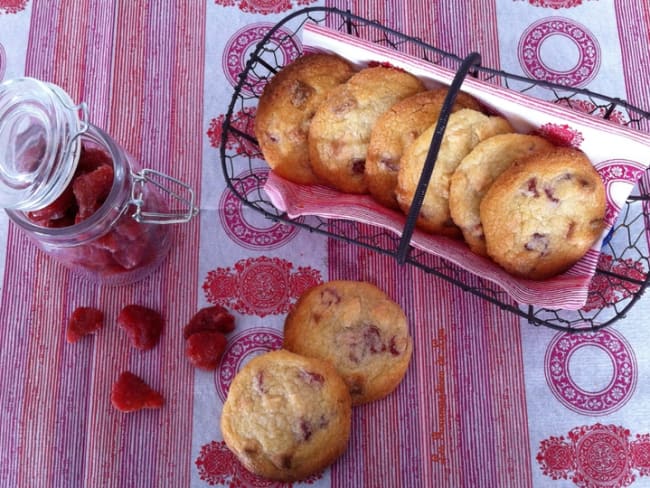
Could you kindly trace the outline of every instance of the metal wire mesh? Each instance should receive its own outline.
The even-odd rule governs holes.
[[[378,228],[349,221],[311,217],[304,219],[292,220],[272,205],[262,190],[266,177],[254,169],[266,166],[254,136],[254,120],[258,97],[267,81],[289,61],[284,54],[302,52],[300,38],[302,26],[309,21],[325,25],[427,60],[455,71],[464,63],[462,58],[395,31],[380,24],[334,8],[314,7],[294,12],[270,29],[254,50],[241,74],[222,125],[220,151],[223,173],[230,190],[245,204],[273,220],[284,222],[318,233],[396,257],[400,241],[398,236]],[[591,331],[610,325],[623,317],[644,292],[650,279],[649,246],[650,210],[649,175],[647,170],[623,209],[603,248],[585,307],[578,311],[556,310],[518,305],[498,286],[462,269],[440,257],[411,248],[405,262],[450,282],[463,289],[527,320],[532,324],[567,331]],[[611,119],[639,130],[649,131],[650,113],[621,100],[588,91],[531,79],[502,71],[479,66],[472,69],[471,76],[571,108],[577,108],[596,117]]]

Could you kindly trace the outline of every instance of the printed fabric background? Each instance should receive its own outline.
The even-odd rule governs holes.
[[[598,0],[372,1],[319,0],[81,1],[0,0],[0,80],[29,75],[61,85],[75,101],[87,102],[92,123],[103,128],[144,165],[188,182],[200,194],[200,216],[189,223],[173,226],[174,247],[161,269],[138,284],[115,288],[102,287],[77,277],[43,254],[4,215],[0,220],[0,320],[0,408],[0,481],[2,486],[193,486],[261,487],[266,486],[373,487],[383,486],[616,488],[650,486],[650,349],[645,332],[650,303],[644,296],[623,320],[598,331],[578,335],[535,326],[440,279],[375,252],[265,218],[240,202],[227,186],[220,167],[221,129],[235,87],[253,49],[275,23],[291,12],[318,6],[336,7],[376,21],[460,56],[478,50],[485,66],[618,97],[642,108],[650,107],[650,7],[644,2]],[[233,376],[253,356],[282,346],[283,318],[305,289],[331,279],[365,280],[377,284],[405,309],[414,341],[414,357],[402,385],[386,399],[355,408],[349,450],[330,468],[298,484],[268,482],[249,474],[226,448],[219,429],[219,416]],[[233,312],[237,324],[216,372],[196,371],[185,359],[181,328],[199,307],[221,304]],[[125,303],[139,303],[162,311],[166,329],[157,348],[143,352],[131,349],[114,320]],[[123,414],[112,409],[108,393],[118,373],[126,368],[143,377],[167,398],[164,409]],[[80,305],[101,307],[107,317],[104,329],[92,339],[71,345],[65,342],[65,324],[73,309]],[[253,168],[238,172],[244,193],[269,171],[260,157]],[[649,262],[622,263],[612,259],[603,265],[644,279]],[[250,106],[232,119],[242,133],[251,135]],[[300,56],[300,47],[278,43],[279,55],[286,62]],[[245,138],[224,141],[232,151],[255,152]],[[624,287],[611,290],[602,301],[615,304],[631,292]],[[587,95],[573,104],[573,109],[590,112],[594,104]],[[262,81],[246,85],[253,98],[263,90]],[[624,111],[615,111],[612,123],[628,123]],[[587,308],[608,304],[589,302]]]

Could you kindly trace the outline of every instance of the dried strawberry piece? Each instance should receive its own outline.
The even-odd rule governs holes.
[[[102,165],[97,168],[87,173],[81,174],[75,177],[72,184],[72,189],[78,205],[78,212],[76,218],[77,223],[84,220],[89,217],[103,204],[111,190],[113,181],[114,173],[112,166],[106,165]]]
[[[67,325],[66,332],[66,340],[70,343],[74,343],[85,336],[95,332],[103,327],[103,312],[93,307],[77,307],[72,313]]]
[[[95,241],[94,245],[108,252],[117,267],[128,270],[145,264],[156,256],[152,251],[152,246],[154,242],[161,242],[153,235],[158,231],[155,229],[149,229],[145,232],[143,228],[133,219],[129,216],[125,215],[118,222],[116,228],[106,234]],[[137,233],[129,234],[131,228],[135,228]]]
[[[33,221],[38,225],[45,227],[54,228],[61,228],[70,226],[75,224],[75,214],[76,210],[73,210],[61,218],[44,221]]]
[[[153,348],[158,342],[163,329],[164,321],[162,315],[153,309],[139,305],[132,304],[126,306],[119,312],[117,320],[118,325],[126,331],[130,338],[132,345],[136,348],[142,350],[148,350]]]
[[[405,70],[388,62],[384,61],[371,61],[368,63],[368,67],[380,67],[392,69],[398,71],[405,72]]]
[[[129,216],[129,218],[124,218],[120,220],[118,224],[115,228],[115,233],[121,238],[122,242],[128,241],[133,242],[137,241],[142,240],[143,236],[143,229],[141,225],[136,220]]]
[[[97,148],[89,148],[85,146],[82,146],[76,172],[77,175],[88,173],[93,171],[102,166],[113,166],[112,161],[108,154],[104,150]]]
[[[35,223],[42,226],[51,227],[50,221],[56,221],[72,214],[76,211],[76,201],[71,186],[68,186],[56,200],[44,208],[28,212],[27,217]]]
[[[116,272],[122,271],[121,267],[117,266],[112,257],[111,253],[92,243],[78,247],[68,255],[62,256],[70,265],[81,267],[89,271],[95,271],[107,275]]]
[[[224,307],[217,305],[201,308],[190,320],[184,327],[183,332],[184,338],[187,339],[193,334],[200,332],[220,332],[225,334],[233,331],[235,327],[234,318]]]
[[[141,240],[132,243],[128,243],[120,248],[113,252],[112,257],[117,264],[126,270],[134,269],[136,267],[145,265],[148,261],[156,256],[155,252],[152,252],[152,248],[151,244],[145,240]]]
[[[217,367],[227,344],[227,339],[221,332],[198,332],[191,335],[186,341],[186,355],[189,360],[195,367],[207,370],[213,370]]]
[[[111,404],[118,410],[124,412],[131,412],[147,408],[160,408],[164,405],[165,401],[164,397],[158,392],[150,387],[143,379],[128,371],[124,371],[120,375],[112,387],[111,396]]]

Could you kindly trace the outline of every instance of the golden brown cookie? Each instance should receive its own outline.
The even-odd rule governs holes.
[[[299,354],[330,361],[348,385],[354,405],[370,402],[384,397],[393,391],[401,381],[408,367],[412,352],[412,341],[409,335],[407,320],[401,308],[382,291],[371,283],[354,281],[331,281],[312,288],[302,295],[286,319],[284,329],[284,347]]]
[[[447,88],[439,88],[418,93],[396,103],[386,112],[379,117],[372,130],[369,143],[365,169],[365,177],[369,192],[377,202],[389,208],[400,210],[395,195],[395,190],[397,183],[397,175],[400,159],[405,149],[426,129],[437,122],[438,117],[448,92]],[[481,109],[480,104],[472,97],[464,93],[459,92],[451,111],[454,112],[462,108]]]
[[[490,257],[510,273],[516,276],[537,280],[548,278],[567,270],[586,253],[603,231],[606,206],[606,195],[603,182],[587,157],[580,150],[569,148],[557,148],[551,151],[540,153],[512,165],[497,178],[481,201],[480,215],[485,235],[487,250]]]
[[[540,136],[508,133],[495,135],[479,143],[459,164],[452,176],[450,185],[449,202],[451,216],[455,224],[461,229],[464,239],[472,251],[483,256],[487,255],[484,236],[480,218],[480,202],[483,197],[493,182],[503,171],[516,161],[543,151],[550,151],[555,146]]]
[[[462,109],[450,115],[435,164],[417,221],[417,226],[428,232],[455,237],[460,235],[460,231],[451,218],[449,207],[449,189],[451,177],[461,160],[480,142],[494,135],[514,131],[506,119],[498,116],[489,116],[472,109]],[[436,126],[432,125],[419,136],[414,143],[407,148],[400,162],[396,192],[397,200],[402,210],[407,214],[410,209]]]
[[[333,89],[317,110],[309,129],[309,149],[310,163],[315,174],[328,185],[347,193],[367,193],[364,170],[371,130],[379,116],[391,107],[395,102],[423,90],[424,86],[416,77],[399,69],[379,66],[364,69],[354,75],[345,83]]]
[[[248,470],[258,475],[269,479],[285,481],[301,480],[324,469],[332,463],[346,450],[351,427],[351,400],[346,385],[330,364],[315,358],[307,358],[282,349],[255,357],[238,372],[231,384],[221,417],[221,429],[225,443]]]
[[[334,54],[318,53],[302,56],[280,70],[265,87],[258,104],[255,122],[255,134],[265,159],[274,172],[286,179],[301,184],[312,184],[318,182],[309,165],[307,138],[310,122],[317,108],[332,88],[348,80],[354,74],[354,69],[349,62]]]

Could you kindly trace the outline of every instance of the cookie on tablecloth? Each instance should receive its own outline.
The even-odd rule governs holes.
[[[489,116],[472,109],[462,109],[450,115],[420,212],[417,222],[418,227],[427,232],[455,237],[460,236],[460,231],[451,218],[449,206],[449,190],[451,177],[462,159],[481,141],[497,134],[513,132],[512,128],[506,119],[499,116]],[[406,150],[400,162],[396,192],[397,200],[402,210],[407,214],[410,209],[435,129],[435,124],[426,130]]]
[[[274,172],[286,179],[301,184],[312,184],[318,182],[309,165],[307,138],[310,123],[316,109],[332,88],[348,80],[354,74],[354,69],[349,62],[334,54],[316,53],[302,56],[280,70],[265,87],[258,104],[255,121],[255,134],[265,159]]]
[[[603,232],[606,207],[606,194],[603,182],[587,157],[581,151],[571,148],[557,148],[551,151],[540,153],[510,166],[493,183],[480,204],[480,216],[484,230],[488,255],[510,273],[516,276],[537,280],[551,277],[565,271],[583,256]]]
[[[285,350],[276,350],[254,358],[237,373],[231,384],[221,417],[221,429],[225,443],[247,469],[253,473],[269,479],[285,481],[297,481],[319,472],[331,464],[346,450],[351,428],[351,399],[345,383],[329,363],[313,358],[307,358]]]
[[[424,86],[415,76],[396,68],[377,66],[364,69],[355,74],[345,83],[334,88],[317,110],[309,129],[309,157],[312,168],[317,177],[330,186],[347,193],[367,193],[364,171],[371,130],[379,116],[391,107],[397,101],[424,90]]]
[[[394,104],[390,109],[379,117],[372,130],[369,143],[365,168],[365,178],[369,192],[374,199],[385,207],[400,210],[395,195],[395,190],[397,183],[397,174],[400,159],[406,147],[413,143],[418,136],[431,125],[436,123],[448,92],[447,88],[438,88],[415,94]],[[480,110],[480,105],[472,96],[459,92],[452,108],[452,113],[464,107]]]
[[[481,255],[486,256],[485,240],[480,218],[480,201],[488,190],[495,179],[506,169],[516,161],[544,151],[549,151],[554,148],[552,144],[540,136],[509,133],[496,135],[481,142],[461,161],[452,176],[450,185],[449,202],[451,216],[455,224],[461,229],[464,239],[472,251]]]
[[[403,378],[409,364],[412,352],[412,341],[409,335],[407,320],[400,306],[377,287],[366,282],[340,280],[327,282],[310,289],[302,295],[285,320],[284,331],[284,347],[298,354],[330,361],[348,385],[354,406],[382,398],[394,390]]]

